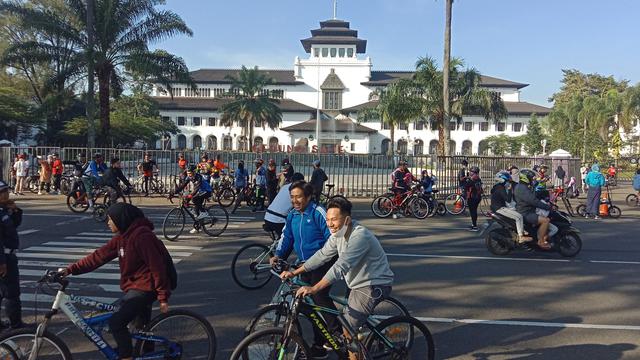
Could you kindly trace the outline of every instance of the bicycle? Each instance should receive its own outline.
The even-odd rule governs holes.
[[[44,320],[38,324],[36,329],[30,328],[22,328],[8,332],[0,336],[1,349],[10,349],[9,354],[3,354],[2,359],[72,359],[72,354],[65,342],[56,334],[48,330],[52,317],[62,312],[95,346],[107,360],[119,360],[116,350],[103,338],[103,332],[107,330],[108,321],[118,309],[118,305],[105,303],[86,297],[73,295],[65,292],[70,282],[57,271],[47,271],[38,282],[37,291],[44,286],[57,287],[57,292],[50,311],[44,316]],[[134,332],[131,336],[135,341],[134,348],[134,356],[136,360],[153,359],[214,359],[216,351],[216,336],[211,324],[201,316],[188,310],[171,310],[153,318],[141,331]],[[74,302],[97,310],[85,318],[75,306]],[[182,329],[185,333],[179,334]]]
[[[326,206],[330,198],[333,197],[333,190],[335,186],[335,184],[328,184],[325,186],[327,189],[327,191],[323,193],[321,191],[318,201],[319,204],[326,208]]]
[[[459,188],[455,193],[448,194],[445,198],[444,202],[445,206],[446,212],[452,215],[457,215],[461,214],[466,210],[467,206],[467,199],[463,196],[462,192]]]
[[[209,216],[203,219],[197,219],[197,215],[192,211],[192,206],[186,197],[180,196],[180,205],[170,210],[164,219],[162,227],[163,236],[170,241],[176,241],[185,229],[187,214],[193,221],[193,227],[197,230],[201,229],[208,235],[214,237],[220,236],[226,229],[229,223],[229,216],[227,211],[224,207],[206,206],[206,200],[204,207]],[[173,196],[169,196],[168,199],[173,205]]]
[[[260,329],[270,327],[278,327],[284,319],[286,312],[286,307],[292,305],[293,297],[287,295],[295,288],[309,285],[296,278],[284,281],[283,280],[275,293],[270,304],[264,307],[257,312],[250,321],[245,330],[245,336]],[[372,313],[369,317],[368,322],[374,326],[383,320],[392,316],[400,315],[411,316],[406,307],[398,300],[392,297],[387,297],[375,306]],[[345,297],[341,297],[330,294],[331,300],[337,305],[338,309],[343,309],[348,303],[349,289],[347,289],[347,293]],[[290,267],[285,261],[280,260],[275,268],[269,269],[272,275],[279,276],[278,270]]]
[[[228,207],[235,203],[236,199],[236,193],[233,187],[233,177],[230,175],[222,174],[219,182],[213,182],[212,187],[212,194],[215,198],[218,203],[223,207]]]
[[[86,212],[89,208],[88,194],[87,193],[83,182],[79,178],[73,183],[71,191],[68,194],[66,200],[67,207],[74,213],[81,213]],[[102,198],[102,204],[107,208],[111,205],[111,201],[109,189],[109,186],[102,186],[94,185],[94,188],[91,193],[91,198],[95,206],[100,198]],[[130,201],[130,196],[128,199],[120,193],[117,200],[121,200],[124,202]]]
[[[253,290],[262,288],[270,281],[273,275],[270,271],[271,267],[269,259],[274,256],[278,241],[277,233],[273,230],[268,229],[263,224],[263,229],[268,232],[272,243],[268,246],[261,243],[252,243],[245,245],[237,251],[232,260],[231,267],[232,278],[238,286],[248,290]],[[242,274],[247,270],[247,274]]]
[[[434,359],[435,353],[433,338],[427,327],[421,321],[409,316],[394,316],[381,321],[375,325],[369,322],[359,329],[354,329],[349,325],[340,311],[319,306],[310,301],[295,296],[296,289],[292,288],[285,296],[294,299],[290,302],[282,302],[282,307],[284,322],[283,327],[272,327],[256,331],[244,338],[236,347],[231,356],[231,360],[244,359],[311,359],[309,349],[300,332],[299,314],[305,313],[311,320],[310,324],[322,333],[337,355],[339,359],[349,359],[349,352],[360,354],[360,359]],[[347,332],[348,336],[340,334],[331,334],[322,314],[335,316],[343,329]]]
[[[149,193],[160,194],[164,193],[166,188],[164,183],[159,176],[159,172],[155,171],[157,172],[153,172],[153,176],[149,180]],[[140,174],[133,183],[133,187],[137,193],[146,193],[145,188],[145,178],[143,174]],[[134,174],[128,174],[131,176]]]
[[[247,206],[250,207],[254,206],[256,202],[255,181],[253,183],[249,184],[245,187],[239,192],[237,193],[237,197],[235,198],[235,202],[234,207],[231,212],[234,213],[240,206],[243,200],[245,201]]]
[[[395,194],[391,196],[387,194],[378,197],[373,200],[371,206],[372,211],[376,217],[385,218],[399,211],[403,213],[406,216],[414,216],[419,219],[425,219],[429,213],[429,206],[425,199],[421,197],[417,190],[417,186],[414,185],[410,190],[403,193]],[[393,188],[389,188],[390,192],[394,190]]]
[[[627,206],[632,207],[640,207],[640,198],[637,193],[628,194],[625,200]]]

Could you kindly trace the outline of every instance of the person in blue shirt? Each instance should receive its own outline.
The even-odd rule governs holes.
[[[265,211],[265,206],[264,206],[267,181],[267,171],[263,165],[265,160],[261,159],[256,159],[255,162],[256,167],[255,176],[255,190],[256,202],[252,212],[260,211]]]
[[[249,183],[249,174],[246,168],[243,160],[240,160],[235,171],[234,178],[234,184],[236,191],[237,196],[236,199],[236,203],[233,210],[231,211],[232,215],[240,205],[243,200],[247,200],[244,198],[245,190]]]
[[[588,187],[587,197],[587,201],[586,218],[592,217],[595,219],[600,219],[599,214],[599,210],[601,191],[601,187],[605,185],[606,182],[604,176],[600,172],[600,167],[597,163],[591,166],[591,171],[586,175],[585,182]]]
[[[196,172],[196,166],[190,166],[187,170],[185,181],[176,189],[176,193],[183,191],[191,182],[193,185],[193,192],[186,196],[192,200],[195,210],[197,216],[195,220],[199,220],[207,218],[208,214],[205,210],[203,205],[205,200],[211,197],[212,193],[212,189],[209,181],[205,180],[202,175]],[[193,233],[197,233],[199,230],[194,228],[189,232]]]
[[[634,176],[632,184],[634,190],[637,191],[637,196],[638,194],[637,200],[638,198],[637,203],[640,204],[640,168],[636,170],[636,174]]]
[[[429,175],[428,170],[423,170],[421,174],[420,184],[422,187],[424,193],[429,194],[433,191],[433,187],[435,184],[435,180],[433,176]]]
[[[299,261],[303,263],[312,257],[316,252],[322,248],[331,235],[326,219],[326,210],[313,200],[314,187],[305,181],[296,181],[290,185],[289,192],[293,208],[288,213],[283,231],[274,256],[270,259],[271,265],[276,264],[279,259],[286,259],[294,250]],[[320,267],[301,275],[301,280],[312,286],[321,281],[336,260],[335,258]],[[326,356],[326,351],[322,346],[325,341],[323,335],[314,327],[314,343],[310,350],[313,358],[321,358]],[[331,285],[311,295],[315,303],[320,306],[335,309],[333,302],[329,296]],[[327,324],[331,333],[340,330],[335,317],[326,316]]]
[[[84,185],[89,205],[89,207],[93,207],[93,198],[92,194],[94,186],[101,184],[101,177],[108,168],[104,162],[104,158],[102,154],[96,153],[93,160],[87,166],[83,168],[83,174],[82,181]]]

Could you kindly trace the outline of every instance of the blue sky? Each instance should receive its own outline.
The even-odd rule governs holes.
[[[484,74],[530,84],[522,93],[522,100],[548,106],[547,98],[559,89],[563,68],[574,68],[584,72],[594,72],[640,83],[640,26],[638,20],[640,0],[455,0],[453,13],[452,54],[461,58]],[[292,69],[295,56],[306,57],[299,40],[310,36],[309,30],[319,27],[319,21],[332,18],[332,0],[167,0],[166,7],[178,13],[194,31],[194,37],[177,37],[155,45],[183,57],[192,70],[203,68],[238,68],[242,65],[276,69]],[[351,27],[359,31],[359,37],[368,40],[367,53],[372,59],[375,70],[411,70],[419,56],[430,55],[441,63],[443,46],[444,0],[339,0],[338,18],[351,22]]]

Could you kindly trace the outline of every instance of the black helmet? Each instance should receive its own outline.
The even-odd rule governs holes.
[[[288,158],[284,158],[281,163],[281,166],[289,165],[290,163],[289,159]]]
[[[469,171],[474,173],[479,174],[480,170],[478,166],[472,166],[469,170]]]
[[[520,183],[523,183],[528,185],[532,184],[533,181],[537,175],[536,174],[533,170],[529,169],[521,169],[519,173],[519,179]]]
[[[195,165],[190,165],[189,167],[188,165],[187,172],[195,172],[197,168]]]
[[[94,154],[94,159],[103,158],[103,155],[101,153],[98,153]]]
[[[468,166],[468,161],[466,159],[462,159],[460,163],[461,165]]]

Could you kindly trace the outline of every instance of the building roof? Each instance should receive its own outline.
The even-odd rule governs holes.
[[[159,108],[162,110],[186,110],[209,111],[217,111],[221,106],[230,101],[229,99],[213,98],[183,97],[176,97],[172,98],[167,96],[168,97],[152,97],[158,104]],[[315,112],[316,109],[289,99],[280,99],[278,105],[283,112]]]
[[[201,69],[189,72],[196,83],[232,84],[232,82],[226,77],[229,76],[237,77],[241,70],[239,69]],[[296,80],[295,79],[293,70],[274,70],[264,69],[266,70],[259,69],[259,72],[273,79],[275,85],[300,85],[304,83]]]
[[[360,84],[367,86],[385,86],[399,79],[407,79],[412,77],[414,73],[413,71],[371,71],[371,80]],[[521,89],[529,85],[528,84],[520,83],[484,75],[481,75],[481,86],[486,87],[500,87]]]
[[[325,120],[321,120],[321,129],[325,132],[334,132],[361,133],[375,133],[378,131],[356,123],[347,118],[342,119],[336,118],[337,119]],[[312,119],[287,127],[280,129],[289,132],[315,132],[316,128],[316,119]]]
[[[315,44],[348,45],[356,45],[356,53],[365,53],[367,41],[358,38],[358,31],[350,29],[350,25],[349,22],[338,20],[329,20],[320,22],[320,29],[311,30],[312,37],[301,40],[302,45],[307,53],[311,53],[311,46]]]
[[[509,115],[529,115],[536,114],[544,116],[548,115],[551,111],[551,109],[546,107],[526,102],[509,102],[505,101],[504,103]],[[348,114],[357,112],[361,110],[373,108],[377,105],[377,101],[370,101],[352,107],[343,109],[342,112]]]

